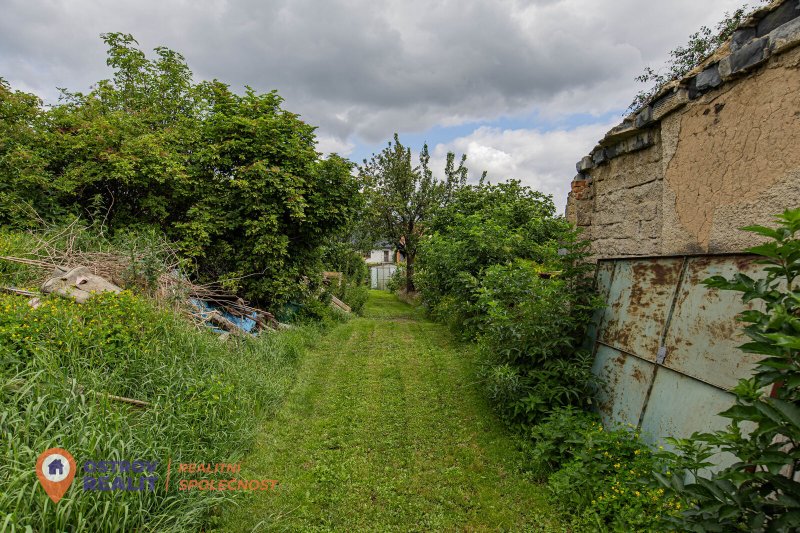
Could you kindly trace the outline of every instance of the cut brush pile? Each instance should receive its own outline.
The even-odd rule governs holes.
[[[87,242],[86,235],[89,230],[76,220],[64,227],[26,234],[27,248],[17,255],[1,255],[0,260],[24,267],[23,281],[39,285],[44,293],[55,292],[84,304],[93,287],[97,293],[107,290],[118,292],[117,288],[130,289],[154,298],[160,305],[167,305],[191,318],[198,325],[206,325],[219,332],[223,331],[238,335],[278,328],[278,323],[271,313],[248,305],[244,300],[214,284],[195,284],[182,274],[182,264],[175,251],[164,239],[143,239],[129,236],[120,243],[109,243],[100,235],[99,239]],[[17,287],[5,286],[6,292],[20,292]]]

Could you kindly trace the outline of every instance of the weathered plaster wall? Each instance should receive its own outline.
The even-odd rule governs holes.
[[[609,132],[592,154],[580,161],[567,208],[567,218],[583,228],[596,257],[736,252],[757,242],[755,236],[737,229],[745,225],[771,222],[772,216],[786,208],[800,206],[800,46],[800,1],[779,2],[734,36],[733,42],[689,76],[655,99],[653,103]],[[759,55],[750,50],[755,42],[760,48]],[[783,17],[765,25],[776,13]]]

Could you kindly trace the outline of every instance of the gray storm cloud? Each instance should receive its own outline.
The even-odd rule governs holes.
[[[634,0],[460,1],[425,2],[415,1],[304,0],[254,1],[53,1],[3,0],[0,21],[0,74],[15,86],[54,100],[57,86],[84,90],[93,82],[108,76],[99,34],[108,31],[132,32],[146,49],[162,44],[184,53],[198,78],[218,78],[238,87],[248,84],[259,90],[279,89],[290,107],[321,127],[321,133],[343,141],[354,134],[368,142],[380,141],[396,130],[422,131],[437,124],[454,124],[540,109],[554,113],[599,113],[624,106],[631,97],[632,79],[646,63],[657,62],[701,22],[710,23],[738,3],[730,0],[643,3]]]
[[[320,150],[347,153],[358,143],[374,144],[389,138],[393,132],[423,132],[432,127],[534,115],[555,124],[569,115],[600,115],[625,108],[638,88],[632,79],[647,65],[658,65],[701,24],[713,25],[724,13],[741,5],[741,0],[645,2],[634,0],[469,0],[426,2],[415,0],[206,0],[184,1],[154,0],[0,0],[0,73],[14,88],[35,92],[52,103],[58,97],[57,87],[86,91],[92,83],[110,76],[99,34],[111,31],[132,33],[146,51],[162,44],[184,54],[197,79],[220,79],[237,89],[249,85],[260,91],[277,89],[290,109],[319,127]],[[482,129],[448,143],[445,147],[470,151],[475,164],[490,166],[495,177],[515,176],[562,199],[573,162],[594,143],[588,137],[602,134],[600,127],[561,129],[548,135],[539,123],[515,132]],[[575,139],[573,154],[567,141]]]

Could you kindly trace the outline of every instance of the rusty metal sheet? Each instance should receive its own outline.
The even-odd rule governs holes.
[[[601,261],[597,264],[595,276],[595,285],[599,296],[607,303],[608,297],[615,264],[613,261]],[[598,330],[602,327],[602,323],[606,310],[604,307],[595,311],[591,322],[587,329],[583,346],[587,349],[591,350],[596,340]]]
[[[742,324],[734,319],[738,313],[746,309],[752,309],[757,304],[746,305],[742,303],[740,293],[706,288],[701,282],[711,276],[720,275],[729,278],[739,271],[757,279],[763,266],[754,264],[751,256],[712,256],[689,258],[685,275],[678,292],[673,313],[664,343],[666,350],[665,366],[719,387],[731,390],[739,379],[750,376],[755,362],[763,356],[746,354],[736,348],[748,339],[741,333]]]
[[[610,286],[600,339],[604,343],[630,353],[635,354],[649,361],[655,362],[660,342],[680,275],[684,259],[672,257],[624,260],[617,261]]]
[[[593,372],[604,380],[606,384],[604,388],[597,396],[599,410],[604,424],[608,425],[629,424],[637,425],[644,406],[647,392],[656,366],[647,362],[604,345],[598,345],[593,368]]]
[[[615,261],[599,261],[597,265],[596,278],[596,284],[599,295],[606,301],[608,300],[609,293],[615,265]]]
[[[731,407],[735,400],[732,394],[663,367],[657,372],[643,418],[641,429],[642,438],[651,444],[663,446],[667,449],[673,449],[664,437],[688,438],[695,432],[709,432],[726,428],[730,421],[716,414]],[[717,454],[710,460],[720,468],[732,464],[735,458],[729,454]]]

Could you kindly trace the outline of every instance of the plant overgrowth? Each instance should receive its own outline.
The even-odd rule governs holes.
[[[717,275],[705,281],[707,287],[741,292],[743,303],[758,303],[761,307],[742,312],[740,319],[745,325],[743,331],[751,340],[740,347],[743,352],[764,356],[756,365],[752,377],[741,380],[734,390],[736,401],[734,406],[719,415],[732,421],[726,429],[712,433],[695,434],[681,442],[686,455],[701,467],[711,465],[705,461],[716,451],[728,452],[736,458],[734,464],[707,476],[696,466],[669,476],[657,474],[663,485],[693,501],[694,505],[672,521],[677,529],[688,531],[757,531],[780,532],[796,531],[800,524],[800,485],[796,477],[800,467],[800,291],[796,281],[800,273],[800,209],[794,209],[777,216],[777,228],[754,226],[743,228],[769,239],[766,243],[746,250],[762,257],[764,277],[756,280],[740,272],[730,280]]]
[[[39,226],[36,213],[50,223],[72,214],[97,222],[110,232],[153,228],[175,243],[200,283],[216,281],[265,308],[275,310],[303,292],[304,279],[319,277],[321,246],[351,221],[360,202],[359,180],[351,174],[351,163],[334,154],[323,160],[316,151],[314,128],[282,107],[282,98],[274,91],[262,95],[249,88],[240,95],[218,80],[195,83],[182,55],[163,47],[155,48],[155,58],[147,57],[130,34],[110,33],[103,36],[114,77],[98,82],[89,93],[63,91],[59,105],[44,107],[36,97],[12,89],[0,79],[0,225],[15,227]]]
[[[17,295],[0,295],[0,456],[0,522],[4,531],[184,531],[212,524],[214,508],[238,495],[233,492],[166,492],[163,486],[168,462],[237,462],[250,449],[260,418],[274,413],[293,381],[295,361],[310,338],[311,330],[302,328],[249,340],[221,342],[214,333],[196,329],[173,313],[157,309],[151,303],[126,291],[120,294],[103,293],[82,304],[54,296],[45,298],[37,309]],[[80,474],[65,497],[55,506],[38,486],[33,466],[39,453],[55,445],[68,449],[80,466],[86,460],[157,460],[159,481],[155,491],[123,492],[82,491]],[[150,406],[141,409],[109,399],[108,394],[149,402]]]
[[[415,278],[424,303],[433,317],[448,324],[466,338],[478,340],[484,360],[483,379],[496,408],[511,423],[531,425],[557,406],[586,406],[598,382],[590,371],[591,362],[588,352],[580,347],[586,326],[599,303],[592,289],[591,266],[585,263],[585,244],[565,220],[556,216],[552,199],[510,180],[496,185],[481,183],[464,187],[454,192],[452,200],[438,212],[431,225],[432,234],[421,243],[418,273]]]
[[[722,20],[717,23],[714,28],[703,26],[696,32],[691,35],[686,45],[677,47],[670,52],[670,57],[666,64],[661,69],[657,70],[649,66],[645,68],[643,73],[635,78],[637,82],[649,85],[649,89],[639,91],[626,111],[630,112],[635,111],[648,102],[670,82],[682,78],[709,56],[730,38],[734,30],[756,9],[748,3],[731,12],[726,12]],[[760,0],[761,4],[770,0]]]

